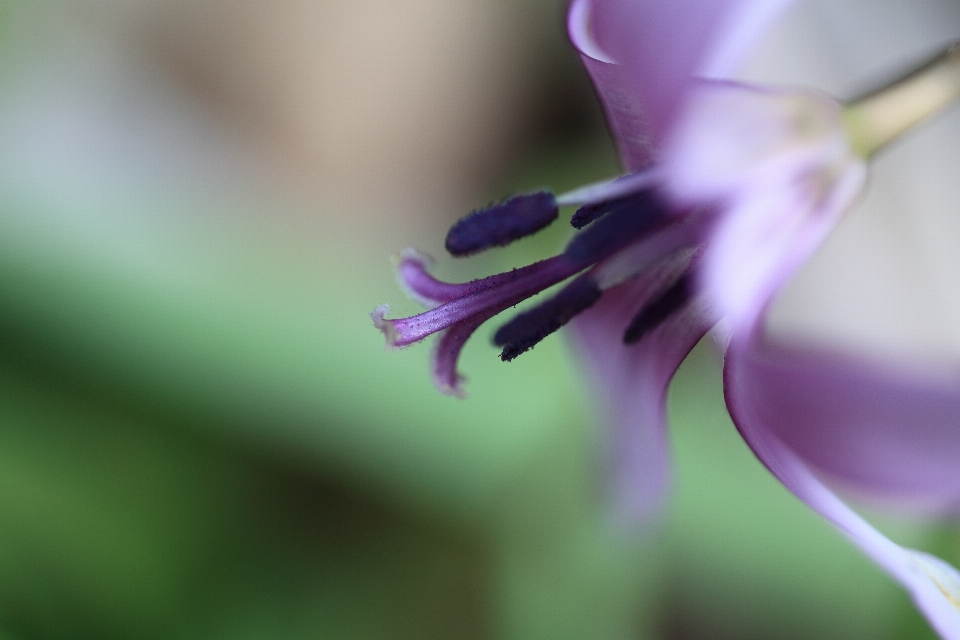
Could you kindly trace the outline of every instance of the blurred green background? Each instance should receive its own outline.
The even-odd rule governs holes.
[[[461,366],[470,378],[465,402],[441,396],[429,385],[426,345],[388,354],[367,316],[376,304],[390,300],[395,314],[415,313],[392,279],[389,254],[411,243],[438,255],[446,225],[477,204],[541,184],[562,190],[618,171],[586,78],[563,40],[561,2],[409,2],[394,16],[390,3],[87,2],[2,4],[0,72],[0,638],[357,638],[925,638],[931,634],[895,585],[764,472],[739,438],[724,411],[717,357],[708,343],[697,348],[674,381],[670,405],[676,460],[675,496],[661,528],[632,534],[612,530],[598,501],[599,431],[562,337],[550,340],[513,364],[500,364],[485,327],[465,351]],[[560,246],[568,232],[559,225],[535,239],[467,262],[440,261],[439,275],[472,278],[542,257]],[[954,532],[886,520],[898,540],[960,559]]]

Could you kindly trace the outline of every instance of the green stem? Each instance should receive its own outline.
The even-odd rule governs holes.
[[[913,71],[881,89],[850,102],[846,106],[843,113],[853,149],[862,156],[868,158],[913,127],[939,112],[960,96],[960,42],[953,44],[942,53]]]

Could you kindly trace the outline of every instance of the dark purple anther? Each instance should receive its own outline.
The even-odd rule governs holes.
[[[611,207],[609,202],[601,202],[581,206],[571,217],[570,223],[575,229],[579,230],[610,211]]]
[[[576,262],[592,264],[618,251],[672,219],[669,211],[656,194],[651,189],[611,202],[611,208],[594,224],[573,238],[564,251],[564,255]]]
[[[503,348],[500,358],[504,361],[509,361],[530,349],[553,332],[557,331],[575,316],[588,308],[601,298],[602,292],[595,282],[587,274],[576,279],[560,291],[556,296],[536,307],[517,316],[498,330],[494,337],[494,344]]]
[[[651,193],[650,189],[621,197],[583,205],[573,214],[570,220],[570,225],[579,230],[610,212],[622,208],[642,207]]]
[[[451,227],[446,238],[445,247],[451,255],[459,257],[465,256],[497,246],[506,246],[513,241],[532,234],[551,224],[558,217],[558,206],[552,193],[546,192],[539,192],[531,194],[515,196],[501,203],[475,211],[461,219]]]
[[[689,301],[692,291],[689,275],[684,275],[658,297],[644,306],[631,321],[624,334],[623,338],[624,344],[633,344],[661,324],[674,313],[680,309]]]

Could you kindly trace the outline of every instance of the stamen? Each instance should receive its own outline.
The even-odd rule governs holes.
[[[429,274],[430,258],[409,249],[398,261],[398,275],[413,297],[432,309],[408,318],[386,319],[387,306],[378,307],[371,315],[374,324],[385,335],[388,347],[401,348],[420,341],[432,334],[439,334],[432,360],[434,382],[445,394],[462,395],[462,378],[456,370],[457,360],[464,344],[481,324],[505,310],[573,276],[646,237],[670,227],[676,220],[652,190],[606,202],[603,206],[607,211],[600,220],[574,238],[560,255],[514,270],[460,284],[439,281]],[[602,282],[591,275],[575,280],[550,301],[516,318],[501,329],[496,338],[497,344],[504,347],[501,357],[508,361],[531,348],[601,298]],[[534,214],[550,207],[556,217],[556,203],[548,192],[520,197],[466,218],[450,231],[456,249],[489,245],[492,238],[515,238],[532,231],[535,227],[529,224],[522,230],[511,221],[517,212],[535,209]],[[613,262],[598,271],[605,281],[628,274]],[[652,245],[655,260],[676,244],[675,234],[667,234],[669,241]],[[512,229],[505,235],[501,232],[505,228]]]
[[[572,216],[570,222],[571,226],[579,230],[610,212],[622,208],[644,208],[647,197],[648,190],[638,193],[634,193],[624,196],[582,205]]]
[[[657,298],[645,305],[631,321],[624,334],[623,340],[625,344],[634,344],[651,331],[657,327],[687,303],[691,297],[692,289],[689,274],[682,276],[670,287]]]
[[[533,347],[549,335],[558,330],[578,314],[590,307],[601,297],[602,293],[595,281],[587,274],[576,279],[564,288],[555,296],[539,306],[518,315],[498,330],[494,337],[494,344],[503,348],[500,358],[505,362],[510,361]]]
[[[516,240],[534,233],[551,224],[558,217],[558,206],[552,193],[546,192],[516,196],[498,204],[471,213],[454,224],[448,232],[445,245],[450,254],[459,257],[479,252],[497,246],[505,246]]]
[[[637,239],[671,220],[670,212],[653,190],[647,190],[616,201],[612,209],[588,229],[574,237],[565,249],[564,254],[573,260],[587,264],[592,264],[616,252],[632,243]]]
[[[571,218],[570,223],[574,228],[579,230],[586,226],[590,223],[608,213],[613,207],[617,201],[606,201],[597,203],[584,205],[578,208]]]

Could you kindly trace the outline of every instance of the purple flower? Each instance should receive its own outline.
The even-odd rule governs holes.
[[[669,381],[692,347],[713,327],[725,351],[724,376],[727,405],[741,435],[764,465],[789,489],[832,524],[908,590],[934,628],[944,637],[960,639],[960,573],[940,559],[896,545],[856,514],[827,487],[826,480],[877,494],[954,505],[960,498],[960,380],[913,375],[836,354],[782,343],[764,331],[766,312],[775,295],[824,240],[862,189],[872,153],[960,94],[960,51],[955,47],[882,91],[846,105],[814,91],[759,87],[701,78],[724,78],[788,0],[687,0],[670,3],[639,0],[575,0],[570,7],[568,30],[594,82],[629,175],[556,197],[544,192],[518,196],[465,217],[448,232],[447,247],[453,255],[466,255],[511,242],[551,224],[565,204],[580,206],[570,221],[579,231],[560,254],[526,267],[463,284],[442,283],[429,275],[430,259],[409,250],[399,260],[399,274],[410,295],[431,309],[411,318],[387,319],[385,305],[371,315],[391,347],[403,347],[438,333],[432,361],[434,383],[444,392],[462,396],[462,379],[455,366],[461,347],[482,322],[552,286],[567,281],[557,294],[501,325],[494,338],[504,360],[512,360],[566,324],[595,387],[610,426],[611,495],[631,519],[644,519],[658,512],[668,482],[664,402]]]

